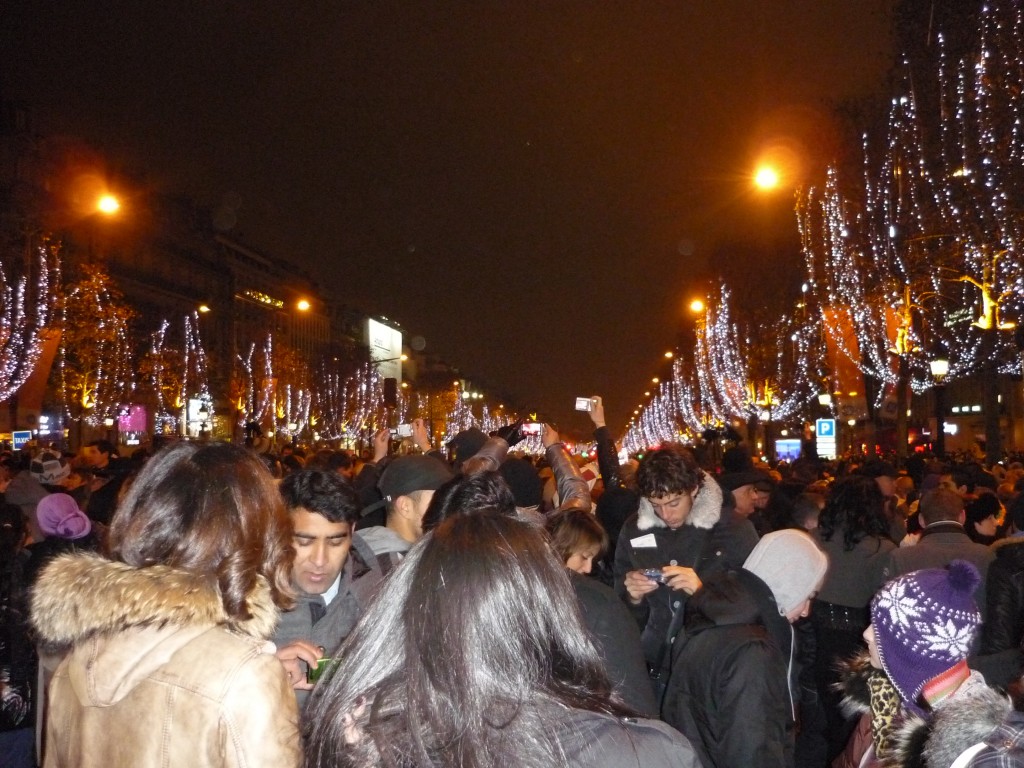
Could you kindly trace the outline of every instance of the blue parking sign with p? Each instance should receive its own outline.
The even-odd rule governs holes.
[[[835,419],[818,419],[816,422],[816,433],[818,437],[835,437]]]

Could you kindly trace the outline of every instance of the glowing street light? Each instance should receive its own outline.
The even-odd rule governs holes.
[[[780,180],[779,173],[773,168],[769,166],[762,166],[755,171],[754,182],[757,187],[763,190],[770,190],[776,188],[779,184]]]
[[[120,204],[118,200],[115,196],[108,194],[104,194],[99,199],[97,203],[97,210],[106,215],[114,215],[120,208]]]
[[[303,312],[307,311],[311,308],[311,304],[307,299],[302,299],[297,302],[296,306],[298,310]]]
[[[705,307],[703,300],[699,299],[694,299],[690,302],[689,307],[690,311],[696,314],[700,314],[704,311]]]

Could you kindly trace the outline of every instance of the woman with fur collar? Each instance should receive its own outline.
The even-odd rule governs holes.
[[[629,606],[641,628],[644,653],[653,678],[663,682],[667,677],[670,643],[681,627],[684,604],[709,574],[741,567],[757,543],[757,535],[751,523],[723,505],[723,493],[714,479],[700,468],[692,454],[684,447],[672,445],[647,454],[637,470],[636,481],[640,499],[637,513],[629,518],[622,528],[616,549],[614,578],[616,590]]]
[[[982,617],[972,596],[981,576],[973,564],[958,559],[945,568],[919,570],[889,581],[871,602],[871,623],[864,634],[869,653],[847,662],[844,677],[845,705],[850,712],[861,714],[861,724],[846,750],[833,766],[876,766],[945,768],[970,765],[971,757],[985,747],[983,739],[992,732],[1011,708],[1008,699],[987,686],[981,674],[968,668],[967,658],[978,637]]]
[[[295,698],[269,638],[277,621],[279,607],[289,606],[290,543],[288,521],[280,495],[263,463],[243,449],[225,444],[178,443],[151,458],[118,506],[109,531],[109,558],[85,553],[60,556],[41,571],[32,600],[32,620],[44,650],[65,653],[49,688],[45,766],[179,765],[200,766],[298,766],[300,757]]]

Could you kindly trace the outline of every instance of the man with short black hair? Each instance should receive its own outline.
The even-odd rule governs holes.
[[[90,494],[85,511],[89,518],[105,526],[109,524],[113,516],[122,485],[130,469],[127,462],[119,458],[113,444],[106,440],[94,440],[83,447],[81,451],[81,460],[93,473],[93,479],[90,486]]]
[[[316,668],[321,658],[331,658],[356,624],[369,597],[381,581],[381,573],[371,550],[353,530],[361,509],[355,492],[339,474],[321,470],[301,470],[291,474],[282,481],[281,490],[292,521],[295,556],[292,568],[292,583],[297,594],[296,605],[289,611],[282,613],[273,639],[278,647],[277,654],[286,667],[292,685],[296,690],[301,710],[313,685],[307,682],[307,668]]]
[[[641,461],[636,478],[640,497],[638,511],[624,523],[616,549],[614,568],[615,589],[631,609],[642,630],[642,642],[647,662],[657,686],[663,685],[667,677],[670,643],[682,625],[683,609],[689,596],[700,588],[703,578],[712,573],[741,566],[759,540],[753,525],[730,509],[723,507],[722,491],[714,479],[702,470],[690,452],[681,446],[671,445],[650,453]]]

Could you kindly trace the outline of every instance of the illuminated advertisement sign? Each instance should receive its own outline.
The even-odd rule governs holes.
[[[398,330],[373,319],[367,319],[367,343],[369,348],[371,361],[375,362],[382,378],[395,378],[400,384],[402,376],[402,366],[401,362],[402,348],[402,333]]]

